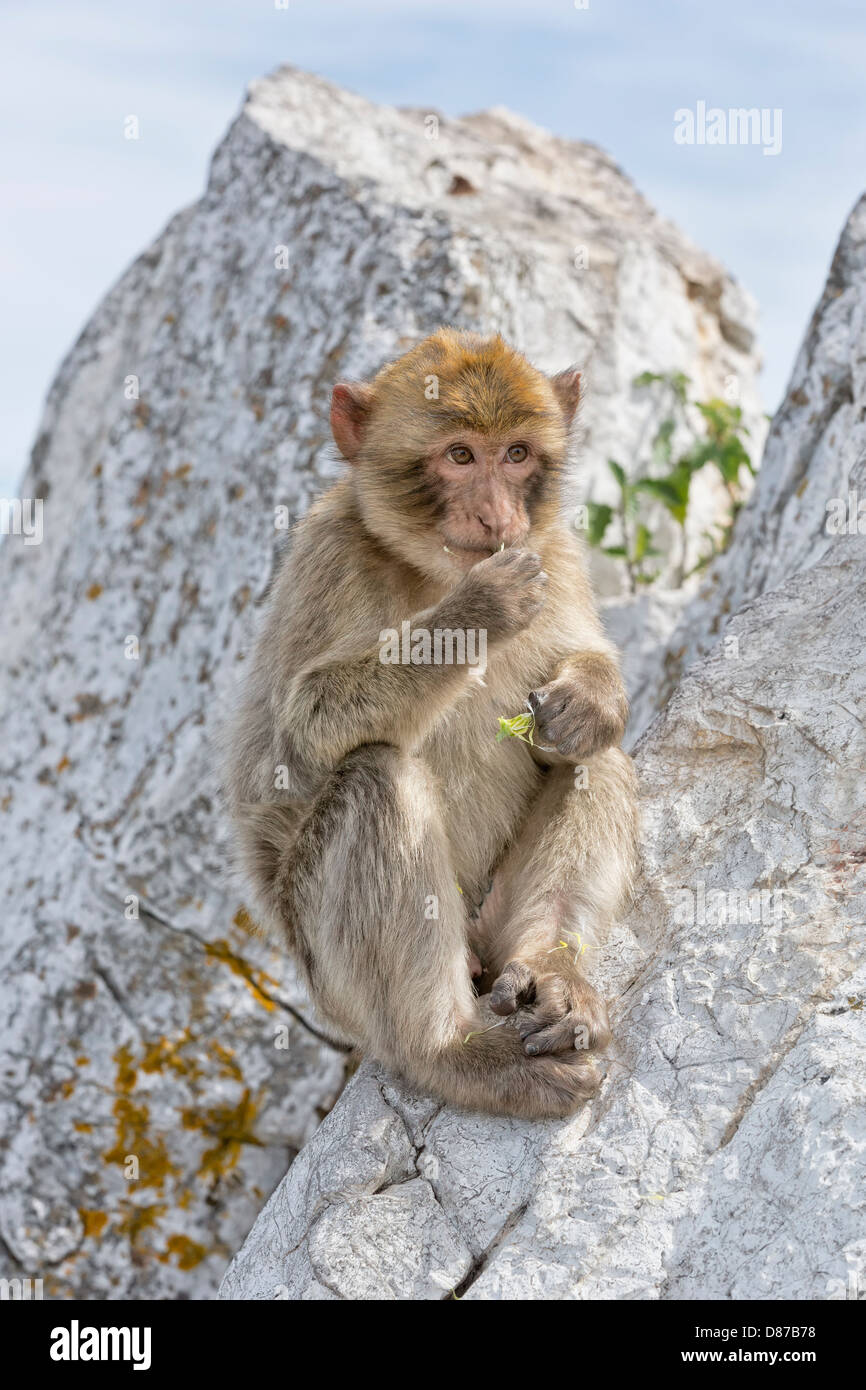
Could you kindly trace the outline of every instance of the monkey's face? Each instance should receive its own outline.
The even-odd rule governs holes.
[[[565,460],[569,427],[578,401],[580,375],[571,369],[550,380],[498,337],[489,338],[443,329],[382,370],[371,384],[340,384],[333,389],[331,425],[340,452],[354,464],[355,491],[366,526],[395,552],[430,575],[444,580],[504,546],[521,546],[537,536],[559,513],[559,479]]]
[[[550,461],[543,456],[541,441],[534,438],[530,427],[515,438],[494,438],[469,428],[452,437],[450,433],[435,443],[425,458],[423,469],[427,487],[436,501],[437,537],[453,557],[467,566],[503,547],[522,546],[527,540],[539,495],[549,488]]]

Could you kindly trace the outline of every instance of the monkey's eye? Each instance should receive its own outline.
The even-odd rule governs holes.
[[[515,444],[508,449],[507,454],[507,459],[513,463],[521,463],[525,461],[528,456],[528,447],[522,444]]]
[[[455,463],[461,465],[469,464],[473,459],[473,455],[470,449],[465,446],[455,445],[448,451],[448,457]]]

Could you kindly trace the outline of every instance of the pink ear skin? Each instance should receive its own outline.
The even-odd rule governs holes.
[[[337,383],[333,388],[330,413],[330,425],[335,442],[340,452],[347,461],[354,462],[357,458],[363,442],[373,398],[373,389],[368,384],[357,382]]]
[[[581,372],[574,367],[570,367],[551,378],[552,387],[562,410],[566,425],[570,427],[573,422],[581,394]]]

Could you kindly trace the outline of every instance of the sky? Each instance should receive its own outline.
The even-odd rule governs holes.
[[[759,301],[765,408],[778,405],[845,218],[866,185],[866,6],[862,0],[690,0],[257,0],[0,0],[0,497],[15,496],[52,376],[101,297],[176,211],[201,195],[211,153],[240,107],[247,82],[285,62],[316,72],[373,100],[458,115],[502,104],[564,137],[594,141],[608,151],[655,207],[722,263]],[[759,144],[681,144],[674,139],[676,111],[697,106],[781,110],[781,149],[767,156]],[[138,116],[140,139],[124,139],[124,119]]]

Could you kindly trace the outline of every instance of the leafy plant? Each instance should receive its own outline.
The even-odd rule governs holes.
[[[690,378],[681,372],[657,373],[645,371],[633,379],[635,388],[661,391],[668,409],[657,427],[650,446],[649,473],[630,479],[618,461],[608,459],[608,466],[619,490],[615,504],[588,503],[587,536],[589,543],[611,557],[624,561],[631,592],[657,579],[662,569],[650,567],[652,560],[664,554],[640,507],[644,497],[660,503],[678,526],[679,550],[675,571],[675,584],[680,585],[686,577],[687,524],[692,478],[710,464],[718,470],[731,501],[727,520],[718,527],[718,536],[704,533],[710,547],[693,568],[700,568],[726,546],[737,510],[741,506],[740,477],[743,468],[754,474],[754,468],[743,438],[750,433],[743,421],[741,408],[718,398],[703,402],[689,399]],[[691,443],[675,455],[674,442],[678,429],[691,435]],[[616,544],[604,543],[614,518],[621,536]],[[701,423],[701,433],[695,426],[695,411]]]
[[[500,742],[507,737],[515,737],[531,745],[533,744],[533,737],[535,726],[535,721],[533,713],[523,713],[510,718],[498,717],[499,730],[496,735],[496,741]]]

